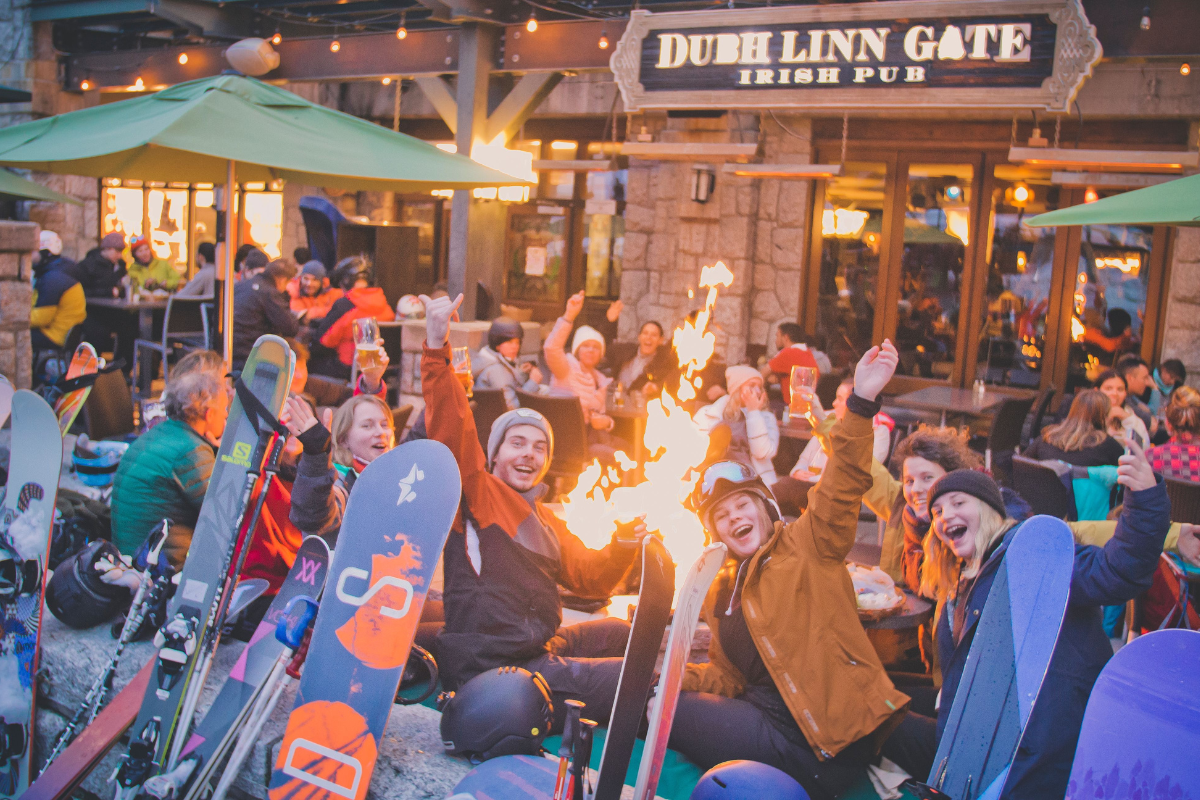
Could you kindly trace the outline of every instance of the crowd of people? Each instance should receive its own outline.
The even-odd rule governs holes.
[[[814,390],[803,390],[813,435],[795,463],[778,465],[781,437],[780,403],[789,404],[793,366],[833,374],[828,358],[790,322],[778,326],[775,355],[756,364],[709,365],[689,412],[710,443],[690,501],[710,540],[725,543],[729,559],[708,593],[703,614],[712,632],[708,663],[689,665],[669,745],[703,769],[734,758],[765,762],[790,774],[815,798],[837,798],[862,778],[867,766],[884,756],[919,780],[927,777],[965,666],[981,610],[1010,544],[1031,510],[1020,496],[992,479],[962,433],[926,426],[901,437],[881,400],[900,358],[890,340],[870,349],[840,383],[828,413]],[[522,352],[527,330],[512,318],[496,318],[471,362],[475,390],[499,390],[506,408],[481,442],[468,394],[453,365],[448,335],[462,297],[422,296],[426,329],[419,374],[425,408],[408,431],[398,430],[388,401],[387,360],[361,371],[351,397],[336,408],[321,408],[305,392],[309,371],[347,380],[352,373],[355,319],[395,317],[365,258],[346,259],[331,271],[304,251],[274,262],[255,249],[238,253],[242,276],[235,289],[234,374],[264,332],[285,336],[297,357],[296,374],[281,417],[289,433],[284,460],[251,541],[245,572],[278,588],[305,534],[336,543],[346,502],[361,471],[405,437],[425,436],[447,445],[459,464],[462,502],[442,558],[442,598],[424,606],[417,640],[437,657],[443,687],[452,690],[496,666],[519,666],[542,675],[553,695],[558,731],[568,698],[584,701],[588,717],[605,722],[616,690],[630,626],[615,617],[563,625],[562,590],[584,597],[607,597],[623,582],[648,531],[643,522],[614,532],[605,547],[590,550],[546,503],[556,437],[548,419],[519,402],[525,392],[579,398],[593,454],[604,458],[629,447],[610,412],[615,392],[650,399],[679,386],[678,361],[659,321],[645,321],[629,354],[617,360],[599,329],[580,323],[585,295],[571,296],[536,354]],[[1200,392],[1185,386],[1183,365],[1169,360],[1154,369],[1128,356],[1064,404],[1064,416],[1037,433],[1023,455],[1103,472],[1105,508],[1071,523],[1076,545],[1070,609],[1030,729],[1009,775],[1019,797],[1062,797],[1090,687],[1113,650],[1104,626],[1105,613],[1148,590],[1164,547],[1200,567],[1200,543],[1192,526],[1171,525],[1163,475],[1200,482]],[[212,351],[195,351],[173,365],[163,395],[167,418],[138,437],[117,470],[112,498],[114,540],[121,553],[133,554],[164,516],[172,520],[165,553],[176,567],[185,559],[234,394],[225,363]],[[900,587],[932,600],[937,611],[923,636],[934,687],[891,670],[861,624],[846,565],[864,504],[884,525],[880,567]],[[170,286],[162,267],[133,253],[136,266],[121,267],[123,242],[107,239],[79,265],[59,265],[53,239],[43,236],[35,317],[49,342],[64,338],[82,295],[117,291],[124,271],[145,286]],[[180,290],[202,296],[216,276],[212,248],[201,248],[202,270]],[[611,323],[624,311],[619,301],[606,310]]]

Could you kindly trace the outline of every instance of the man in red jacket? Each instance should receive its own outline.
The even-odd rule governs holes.
[[[334,302],[317,327],[315,337],[322,347],[313,349],[313,372],[349,380],[355,349],[353,321],[360,318],[373,317],[378,321],[392,321],[395,315],[381,288],[372,285],[371,264],[366,258],[355,256],[341,261],[334,273],[345,295]]]
[[[614,539],[602,550],[590,550],[541,502],[546,486],[541,483],[553,455],[553,433],[546,419],[531,409],[517,408],[499,417],[492,427],[486,455],[481,447],[465,392],[450,367],[449,320],[463,298],[421,298],[426,308],[426,339],[422,362],[422,380],[428,436],[448,446],[458,460],[464,498],[443,554],[445,627],[437,639],[437,655],[443,683],[451,690],[475,675],[495,667],[515,665],[543,674],[555,696],[555,708],[565,712],[564,698],[583,700],[588,718],[605,721],[610,714],[629,631],[628,623],[615,619],[595,620],[563,628],[559,585],[583,596],[605,597],[629,570],[646,529],[640,523],[630,539]],[[557,729],[564,714],[556,714]]]

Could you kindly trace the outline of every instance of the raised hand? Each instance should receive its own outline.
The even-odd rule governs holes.
[[[585,292],[582,290],[568,298],[563,317],[568,321],[573,322],[581,312],[583,307],[585,296]]]
[[[875,346],[866,352],[856,366],[854,380],[854,393],[865,400],[874,401],[892,377],[898,364],[898,352],[890,340],[885,339],[881,345]]]
[[[461,293],[452,300],[448,297],[434,299],[422,294],[419,299],[425,307],[426,327],[426,346],[432,349],[438,349],[444,346],[448,338],[450,320],[464,300]]]
[[[607,309],[606,316],[609,322],[616,322],[624,306],[623,301],[617,298]]]
[[[291,436],[297,437],[319,423],[307,401],[294,395],[289,395],[285,400],[283,411],[280,416],[280,420],[287,428]]]
[[[1119,458],[1119,465],[1117,471],[1117,482],[1132,491],[1140,491],[1156,486],[1157,480],[1142,447],[1133,436],[1127,436],[1125,442],[1128,451]]]

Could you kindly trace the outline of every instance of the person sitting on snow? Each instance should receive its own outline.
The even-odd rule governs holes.
[[[462,300],[461,294],[455,300],[422,298],[426,308],[426,337],[421,366],[428,437],[447,445],[456,458],[461,472],[463,501],[443,553],[445,624],[436,648],[443,683],[452,690],[479,673],[501,666],[516,666],[542,673],[554,695],[556,727],[561,726],[565,697],[584,701],[587,717],[603,722],[611,711],[629,632],[629,624],[619,619],[594,620],[563,628],[559,585],[584,596],[601,597],[610,593],[631,567],[646,527],[639,521],[626,539],[615,536],[602,550],[590,550],[540,501],[546,488],[541,482],[553,456],[553,433],[547,420],[533,409],[519,408],[506,412],[493,423],[486,452],[480,443],[466,394],[450,367],[449,322]]]

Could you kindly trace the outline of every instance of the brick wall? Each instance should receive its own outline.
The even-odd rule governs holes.
[[[33,252],[37,246],[39,227],[33,223],[0,220],[0,371],[16,388],[29,388],[31,381],[31,356],[29,322],[32,294],[30,280]]]

